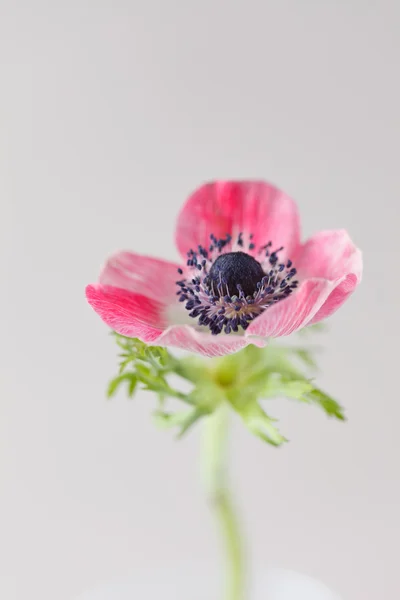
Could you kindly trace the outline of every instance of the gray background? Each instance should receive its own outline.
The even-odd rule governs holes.
[[[177,444],[169,433],[156,431],[150,419],[153,398],[143,395],[129,403],[122,394],[110,404],[104,400],[104,388],[116,365],[116,350],[102,323],[84,302],[84,285],[96,278],[101,261],[119,247],[176,259],[173,237],[175,215],[189,192],[201,182],[212,178],[263,177],[282,187],[300,203],[305,236],[321,228],[346,227],[364,252],[365,278],[355,296],[330,320],[320,382],[347,406],[348,424],[330,422],[319,410],[279,401],[273,408],[292,443],[277,452],[253,439],[236,424],[232,447],[232,466],[256,565],[274,564],[308,573],[340,592],[345,600],[371,600],[398,597],[398,543],[400,519],[398,362],[399,252],[399,13],[397,2],[329,1],[190,2],[80,1],[0,1],[0,233],[2,290],[0,440],[0,598],[10,599],[66,600],[97,583],[153,566],[175,567],[188,560],[213,570],[218,556],[211,520],[198,480],[198,432]]]

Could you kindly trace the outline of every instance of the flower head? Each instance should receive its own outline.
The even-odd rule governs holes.
[[[177,246],[183,260],[180,265],[127,252],[120,252],[110,258],[102,270],[98,284],[87,286],[86,293],[88,301],[105,322],[121,335],[137,338],[152,345],[177,347],[209,356],[222,355],[238,351],[249,344],[264,346],[269,338],[283,336],[324,319],[337,310],[354,290],[361,278],[362,262],[361,254],[344,230],[319,232],[302,245],[298,213],[294,200],[267,182],[251,182],[220,181],[203,185],[188,198],[178,218],[176,233]]]

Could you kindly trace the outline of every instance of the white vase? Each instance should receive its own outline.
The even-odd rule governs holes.
[[[200,575],[183,570],[157,571],[149,573],[140,573],[125,579],[102,585],[79,595],[70,600],[220,600],[218,593],[218,583],[213,576],[211,580],[206,578],[203,570]],[[255,578],[253,593],[249,593],[248,600],[340,600],[339,596],[334,593],[321,583],[305,575],[282,569],[270,568]]]

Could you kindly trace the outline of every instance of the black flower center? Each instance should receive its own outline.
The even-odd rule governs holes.
[[[209,272],[209,277],[208,286],[216,293],[222,283],[223,293],[227,291],[231,296],[239,294],[240,290],[243,290],[244,296],[252,296],[257,289],[257,285],[263,278],[265,274],[261,265],[256,259],[242,251],[230,252],[219,256],[213,263]]]

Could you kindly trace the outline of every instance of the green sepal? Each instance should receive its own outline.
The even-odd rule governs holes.
[[[156,422],[164,427],[178,427],[178,436],[182,435],[204,416],[212,413],[223,404],[228,404],[239,415],[246,426],[254,435],[277,447],[286,441],[277,428],[274,419],[260,406],[260,401],[278,397],[282,397],[320,406],[329,417],[345,420],[342,407],[331,397],[315,385],[311,376],[315,374],[317,366],[315,356],[318,349],[303,345],[285,346],[273,343],[263,349],[250,345],[238,353],[211,360],[206,360],[193,356],[178,359],[165,348],[147,345],[139,340],[114,334],[121,350],[119,374],[109,383],[107,394],[111,398],[123,383],[127,383],[127,392],[131,398],[138,389],[154,392],[158,396],[159,407],[155,414]],[[171,397],[191,406],[188,410],[173,412],[166,411],[166,405]],[[176,387],[177,377],[184,382],[183,389]],[[170,375],[175,375],[173,386]]]
[[[334,399],[330,396],[321,390],[317,388],[313,388],[310,392],[306,394],[306,399],[311,403],[317,404],[325,411],[328,416],[333,417],[339,420],[344,421],[346,420],[343,407]]]
[[[163,429],[178,428],[178,432],[177,437],[180,438],[201,418],[208,414],[206,411],[197,407],[186,411],[180,411],[175,413],[163,411],[156,411],[153,416],[156,425]]]
[[[112,380],[110,382],[107,389],[107,397],[110,398],[115,395],[121,384],[127,382],[128,384],[127,388],[128,396],[131,397],[133,396],[136,388],[137,382],[137,378],[135,374],[131,372],[127,372],[119,375]]]
[[[264,441],[275,446],[279,446],[288,440],[281,435],[275,424],[276,420],[267,415],[266,413],[257,402],[251,402],[239,412],[242,418],[244,423],[251,433],[252,433]]]

